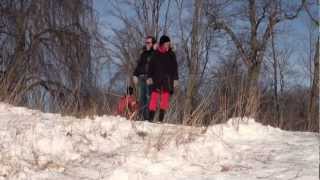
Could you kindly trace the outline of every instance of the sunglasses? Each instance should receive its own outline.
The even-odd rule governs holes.
[[[152,42],[147,42],[149,41],[145,42],[145,44],[152,44]]]

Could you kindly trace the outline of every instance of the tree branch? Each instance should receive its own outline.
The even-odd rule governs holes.
[[[226,24],[225,22],[221,21],[219,22],[215,22],[213,25],[214,28],[217,29],[223,29],[230,37],[234,43],[236,47],[240,53],[241,56],[243,60],[246,65],[250,65],[251,63],[246,52],[245,51],[241,42],[237,37],[233,30],[227,25]]]
[[[312,16],[312,15],[310,11],[307,7],[308,6],[304,5],[304,8],[306,12],[310,18],[312,22],[316,24],[318,26],[320,26],[319,20]]]

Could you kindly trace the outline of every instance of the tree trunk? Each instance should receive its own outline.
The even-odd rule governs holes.
[[[24,26],[25,20],[22,13],[23,11],[23,4],[21,1],[21,12],[16,16],[15,23],[16,36],[15,39],[14,60],[12,60],[7,70],[7,76],[8,86],[6,90],[7,91],[6,93],[9,98],[9,102],[12,103],[17,103],[17,99],[16,99],[20,90],[24,87],[25,83],[22,79],[26,76],[25,71],[28,67],[25,61],[24,62],[25,41],[25,28]]]
[[[273,63],[274,75],[273,88],[274,86],[274,113],[273,111],[274,117],[274,122],[276,122],[277,127],[282,127],[280,112],[280,105],[278,93],[278,61],[276,53],[274,38],[274,33],[272,32],[271,42],[272,48]]]
[[[316,43],[316,51],[314,57],[314,68],[313,81],[311,89],[310,98],[309,110],[308,119],[308,130],[312,131],[319,132],[319,36]]]
[[[190,116],[194,107],[193,106],[194,102],[194,98],[197,92],[197,88],[196,85],[198,84],[199,58],[200,45],[199,38],[200,21],[201,17],[202,5],[202,0],[197,0],[199,1],[194,1],[194,10],[192,24],[192,30],[191,51],[191,61],[189,64],[189,75],[187,87],[187,91],[185,104],[184,109],[184,115],[183,122],[188,124],[190,120]]]
[[[245,86],[245,91],[243,95],[244,96],[244,100],[242,103],[242,108],[241,116],[250,116],[254,115],[257,111],[258,107],[258,103],[257,100],[259,92],[258,84],[260,73],[261,65],[261,61],[254,61],[257,63],[252,64],[248,67],[247,78]]]

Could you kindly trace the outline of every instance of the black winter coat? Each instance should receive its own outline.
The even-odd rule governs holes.
[[[136,67],[134,71],[133,75],[138,77],[142,75],[147,75],[149,67],[149,62],[150,62],[152,57],[154,53],[154,50],[144,50],[139,59]]]
[[[173,93],[173,84],[174,80],[178,80],[178,67],[175,53],[173,51],[169,50],[168,52],[164,53],[157,51],[155,51],[150,62],[148,72],[148,78],[152,78],[153,82],[153,89],[162,90],[166,90],[172,93]]]

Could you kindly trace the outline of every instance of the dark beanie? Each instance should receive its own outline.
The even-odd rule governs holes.
[[[168,36],[164,35],[162,36],[161,36],[159,44],[161,45],[167,42],[170,42],[170,38]]]

